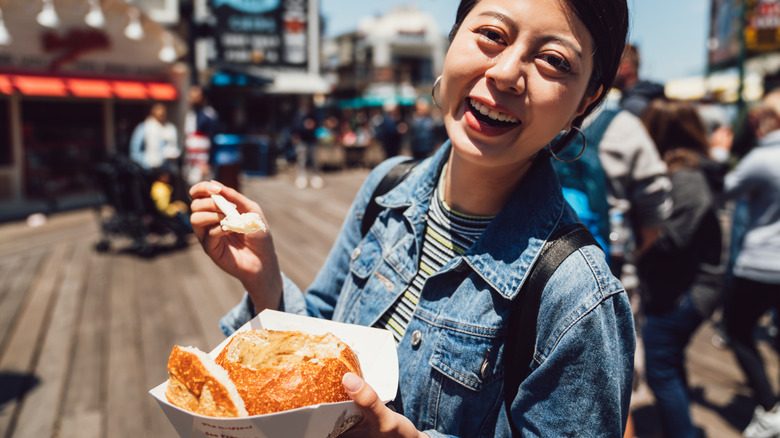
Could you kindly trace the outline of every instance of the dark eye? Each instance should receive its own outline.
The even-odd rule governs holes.
[[[568,62],[562,57],[550,54],[546,54],[538,57],[557,70],[569,73],[572,69]]]
[[[490,29],[479,29],[477,32],[489,40],[496,43],[503,43],[503,39],[500,33],[494,30]]]

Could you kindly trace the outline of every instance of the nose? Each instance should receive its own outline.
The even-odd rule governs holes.
[[[494,60],[494,64],[487,69],[485,75],[489,82],[502,91],[518,94],[522,94],[525,90],[526,86],[526,79],[525,64],[520,56],[510,51],[506,50],[498,54]]]

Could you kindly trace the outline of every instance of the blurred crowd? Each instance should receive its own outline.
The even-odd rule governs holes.
[[[780,436],[780,400],[767,375],[765,359],[757,347],[759,332],[778,347],[777,317],[780,306],[780,126],[780,90],[768,92],[763,100],[748,108],[745,117],[735,117],[729,107],[712,100],[684,101],[665,98],[663,86],[638,78],[640,56],[636,47],[627,46],[611,98],[604,107],[617,112],[597,144],[588,146],[597,148],[608,184],[611,207],[621,210],[631,231],[630,243],[618,269],[635,306],[638,343],[635,385],[646,383],[653,393],[664,437],[703,437],[702,429],[693,423],[690,413],[690,388],[687,379],[685,350],[697,329],[708,320],[717,326],[716,346],[732,350],[747,383],[756,409],[742,434],[749,438]],[[634,436],[630,426],[625,436]]]

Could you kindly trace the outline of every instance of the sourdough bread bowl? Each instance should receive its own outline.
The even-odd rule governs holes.
[[[215,359],[216,363],[225,369],[236,386],[250,416],[283,411],[316,404],[346,401],[350,399],[341,383],[343,375],[350,372],[363,376],[358,359],[350,347],[332,334],[314,335],[296,331],[279,331],[260,329],[236,334]]]
[[[169,380],[165,395],[169,402],[186,410],[203,415],[217,417],[234,417],[268,414],[317,404],[346,401],[350,400],[341,382],[344,374],[351,372],[363,376],[357,356],[349,346],[330,333],[314,335],[296,331],[280,331],[257,329],[235,334],[215,359],[194,347],[174,346],[168,362]]]

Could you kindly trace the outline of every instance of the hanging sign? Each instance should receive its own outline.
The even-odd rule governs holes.
[[[308,63],[308,0],[210,0],[211,15],[215,18],[214,35],[216,61],[221,65],[228,64],[301,70],[306,70]]]

